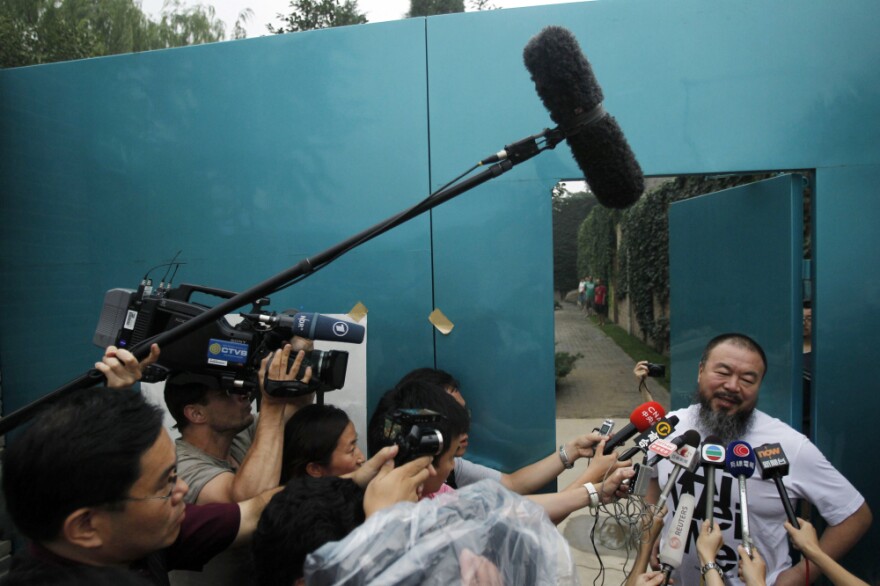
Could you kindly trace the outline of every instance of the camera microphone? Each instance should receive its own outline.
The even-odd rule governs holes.
[[[643,173],[618,124],[602,107],[603,94],[590,65],[573,34],[563,27],[551,26],[545,28],[528,42],[524,50],[524,62],[535,84],[537,92],[553,120],[564,134],[577,164],[600,204],[606,207],[622,209],[634,204],[645,190]]]
[[[333,341],[358,344],[362,342],[366,331],[363,326],[317,313],[309,313],[299,312],[293,315],[283,314],[272,314],[268,315],[256,314],[241,314],[245,317],[263,323],[290,330],[294,335],[313,340]]]

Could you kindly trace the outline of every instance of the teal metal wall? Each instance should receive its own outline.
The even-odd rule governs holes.
[[[872,438],[864,414],[880,412],[872,351],[880,326],[876,185],[880,177],[880,41],[875,25],[880,7],[870,0],[777,2],[754,0],[620,0],[436,17],[0,72],[0,321],[0,350],[5,408],[18,406],[81,371],[98,356],[87,346],[105,288],[134,285],[144,268],[183,249],[188,264],[178,279],[238,290],[416,201],[480,158],[550,124],[521,63],[522,46],[545,24],[563,24],[577,35],[605,91],[607,107],[618,119],[647,174],[712,173],[774,169],[816,170],[814,245],[815,421],[819,445],[880,510],[880,483],[861,457]],[[549,189],[556,180],[580,175],[568,152],[562,147],[369,244],[274,301],[276,306],[338,311],[362,300],[370,310],[369,390],[372,401],[406,369],[433,362],[458,374],[475,414],[477,457],[512,467],[553,449],[552,311]],[[457,326],[449,337],[435,336],[425,317],[436,304]]]

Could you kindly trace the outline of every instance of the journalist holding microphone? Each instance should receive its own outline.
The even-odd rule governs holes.
[[[812,442],[786,424],[757,409],[760,386],[767,368],[766,355],[758,343],[744,334],[728,333],[713,338],[705,347],[699,363],[694,404],[668,414],[679,417],[678,433],[694,428],[704,437],[713,436],[724,447],[737,440],[735,447],[744,455],[748,446],[779,445],[787,458],[788,474],[784,479],[784,488],[792,499],[805,499],[817,509],[828,525],[818,544],[832,560],[841,557],[859,540],[871,524],[872,516],[863,496],[834,468]],[[667,505],[669,511],[674,511],[682,493],[694,494],[697,504],[691,525],[692,535],[698,535],[703,520],[710,517],[702,494],[707,482],[706,471],[714,475],[715,496],[711,505],[711,515],[722,529],[723,542],[709,571],[721,572],[729,584],[743,584],[737,573],[739,558],[736,546],[755,547],[766,562],[768,583],[782,585],[805,584],[806,569],[804,560],[792,567],[787,536],[783,525],[787,517],[780,493],[773,480],[764,480],[760,474],[747,474],[740,491],[738,479],[719,467],[704,466],[681,476],[672,488]],[[678,584],[699,584],[703,568],[696,547],[689,547],[673,577]],[[672,465],[664,459],[657,465],[657,473],[646,498],[655,504],[672,470]],[[633,371],[640,377],[647,375],[646,363],[640,362]],[[810,581],[819,577],[816,565],[810,564]],[[747,493],[747,507],[741,502],[740,493]]]

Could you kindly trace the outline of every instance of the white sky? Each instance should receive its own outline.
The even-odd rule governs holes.
[[[183,0],[183,4],[189,6],[200,4],[213,6],[217,16],[226,26],[227,39],[232,37],[232,29],[240,11],[250,7],[254,12],[254,16],[247,26],[248,38],[271,34],[266,30],[266,24],[271,23],[276,26],[280,24],[277,13],[290,13],[290,0]],[[409,10],[409,0],[358,0],[359,11],[365,13],[369,22],[380,22],[400,19]],[[492,4],[500,8],[505,8],[568,3],[583,0],[492,0]],[[144,12],[154,18],[161,13],[164,0],[142,0],[141,6]]]

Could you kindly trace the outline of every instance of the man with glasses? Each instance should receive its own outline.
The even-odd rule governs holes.
[[[127,567],[156,584],[169,584],[167,572],[174,568],[198,569],[218,552],[249,537],[273,491],[238,504],[217,504],[200,507],[183,504],[188,485],[178,477],[174,443],[162,425],[163,412],[131,389],[86,389],[74,392],[45,411],[7,448],[3,474],[3,486],[9,512],[15,525],[31,542],[16,556],[9,576],[40,574],[44,582],[61,577],[80,566]]]

